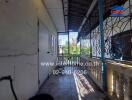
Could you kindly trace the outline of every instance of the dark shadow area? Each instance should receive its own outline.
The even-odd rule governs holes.
[[[54,100],[52,96],[48,94],[39,94],[35,96],[34,96],[28,100]]]

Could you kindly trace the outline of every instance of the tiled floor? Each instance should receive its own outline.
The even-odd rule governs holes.
[[[80,68],[76,67],[64,67],[63,72],[64,70],[63,74],[53,75],[51,75],[47,81],[43,84],[38,93],[46,93],[52,95],[54,98],[54,100],[104,100],[103,97],[104,99],[104,94],[100,91],[99,90],[91,80],[88,76],[88,75],[84,74],[86,75],[80,73],[68,74],[68,72],[75,72],[75,70],[81,70]],[[64,72],[66,73],[67,71],[67,74],[64,74]]]

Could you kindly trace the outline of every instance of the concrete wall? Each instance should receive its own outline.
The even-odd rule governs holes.
[[[40,48],[39,57],[39,72],[40,70],[39,74],[39,78],[40,84],[39,83],[40,87],[43,82],[48,76],[49,72],[51,72],[51,71],[54,67],[55,66],[48,65],[46,64],[54,63],[56,60],[57,54],[56,50],[57,52],[56,44],[57,46],[57,41],[54,41],[54,44],[52,41],[53,41],[52,37],[57,38],[57,36],[58,35],[49,33],[48,29],[46,28],[44,24],[40,21],[39,28],[39,50]],[[53,45],[51,44],[53,43]],[[54,47],[56,48],[53,48]]]
[[[43,4],[42,0],[33,0],[35,8],[36,8],[38,17],[46,26],[50,33],[55,34],[57,31],[55,27],[53,22],[52,21],[50,16],[49,15],[47,10],[46,9],[45,4]]]
[[[13,84],[19,100],[25,100],[35,94],[38,90],[39,84],[38,85],[39,78],[42,84],[42,81],[46,78],[47,72],[46,74],[44,73],[48,71],[45,69],[40,72],[39,73],[38,54],[38,28],[37,23],[39,18],[45,25],[44,28],[47,28],[48,32],[43,32],[48,34],[51,33],[56,33],[56,30],[49,16],[41,2],[41,0],[0,0],[0,77],[8,75],[11,75],[13,79]],[[4,82],[0,82],[0,100],[14,100],[12,93],[10,89],[9,82],[7,81],[2,81]],[[47,40],[43,41],[45,45],[42,48],[46,52],[45,48]],[[43,57],[49,57],[44,54]],[[43,38],[45,39],[44,35]]]

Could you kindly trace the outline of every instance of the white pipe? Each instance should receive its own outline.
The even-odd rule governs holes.
[[[82,22],[81,26],[79,28],[78,32],[80,32],[87,19],[94,8],[97,2],[97,0],[93,0],[93,2],[92,2],[90,7],[87,12],[86,16]]]

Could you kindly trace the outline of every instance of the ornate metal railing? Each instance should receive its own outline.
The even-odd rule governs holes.
[[[132,96],[132,64],[129,62],[122,62],[110,60],[106,60],[107,74],[107,81],[106,79],[107,87],[107,91],[108,95],[113,99],[111,100],[131,100]],[[81,61],[84,63],[89,62],[89,65],[85,66],[85,67],[88,71],[89,74],[94,81],[99,87],[103,89],[102,86],[102,78],[101,61],[98,59],[91,58],[85,59],[87,58],[81,58]]]
[[[107,64],[107,83],[109,95],[111,95],[113,99],[120,100],[131,100],[132,96],[132,65],[128,65],[131,63],[124,63],[113,61],[108,61]]]
[[[102,74],[101,65],[101,61],[99,59],[89,58],[85,59],[87,58],[81,58],[81,61],[84,65],[85,63],[85,69],[87,69],[89,75],[94,81],[94,82],[102,88],[102,82],[101,84],[102,80]]]

